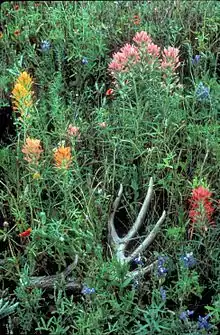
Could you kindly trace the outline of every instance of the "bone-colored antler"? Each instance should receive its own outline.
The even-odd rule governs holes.
[[[150,202],[153,192],[153,178],[151,177],[150,179],[148,191],[140,211],[136,220],[126,235],[122,238],[119,237],[117,233],[114,225],[114,221],[115,215],[121,200],[123,189],[122,185],[121,185],[117,196],[113,204],[113,209],[109,218],[108,226],[109,228],[109,234],[111,239],[111,243],[116,254],[117,260],[121,263],[128,263],[132,261],[136,257],[140,254],[144,252],[153,241],[158,233],[160,227],[165,220],[166,212],[164,211],[152,230],[149,234],[139,246],[132,252],[130,256],[125,256],[125,251],[128,244],[138,231],[145,219]],[[146,267],[142,268],[141,272],[144,274],[150,272],[154,266],[158,262],[156,261]],[[134,278],[140,273],[136,270],[129,273],[128,276]]]

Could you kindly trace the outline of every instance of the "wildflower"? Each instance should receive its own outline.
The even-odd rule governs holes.
[[[201,56],[199,55],[195,55],[192,59],[192,65],[197,65],[199,63]]]
[[[186,310],[188,311],[183,311],[180,315],[180,317],[179,315],[180,320],[185,321],[189,318],[188,317],[194,314],[194,311]]]
[[[138,15],[134,15],[133,18],[133,22],[135,25],[139,25],[141,21],[139,16]]]
[[[19,5],[17,3],[15,6],[14,4],[14,9],[17,10],[19,9]]]
[[[180,64],[179,59],[179,50],[178,48],[170,47],[170,46],[166,49],[164,49],[161,63],[161,67],[164,69],[170,68],[173,72],[174,71],[178,68]]]
[[[71,149],[70,147],[66,147],[63,146],[56,148],[54,152],[54,157],[55,165],[57,168],[61,168],[68,169],[71,163],[72,158],[71,155]]]
[[[167,258],[167,257],[160,256],[159,258],[158,256],[158,262],[157,273],[159,277],[161,277],[165,276],[168,271],[166,267],[164,266],[166,262]]]
[[[106,128],[107,124],[106,122],[100,122],[98,125],[102,128]]]
[[[1,31],[0,33],[0,39],[4,38],[3,37],[3,33]]]
[[[17,38],[20,34],[20,30],[15,30],[14,33],[14,34]]]
[[[26,142],[23,146],[22,151],[25,155],[24,159],[28,162],[28,163],[37,165],[40,158],[40,156],[43,151],[43,150],[40,144],[40,140],[36,139],[32,139],[28,137],[26,140]]]
[[[140,31],[142,32],[137,32],[133,38],[133,41],[137,43],[139,45],[144,44],[142,43],[147,44],[148,44],[152,43],[152,39],[151,39],[150,35],[149,35],[144,31]]]
[[[192,195],[189,201],[190,202],[190,206],[189,217],[192,223],[192,226],[190,234],[190,240],[192,237],[194,226],[195,224],[200,223],[205,224],[204,220],[205,222],[206,220],[209,224],[213,224],[212,217],[214,210],[211,199],[210,198],[212,194],[208,189],[203,187],[204,186],[199,186],[192,191]],[[204,226],[205,230],[207,230],[207,226]]]
[[[210,92],[210,88],[206,86],[201,82],[200,82],[196,89],[195,93],[196,95],[197,100],[199,101],[203,101],[208,99],[209,97]]]
[[[15,83],[14,87],[12,91],[12,98],[13,110],[18,111],[22,114],[24,113],[24,107],[27,108],[31,107],[33,103],[32,99],[33,93],[31,90],[33,82],[33,81],[29,74],[25,71],[20,74]]]
[[[183,262],[185,267],[187,268],[191,268],[195,266],[196,264],[196,259],[194,257],[192,252],[190,253],[185,253],[187,254],[180,257],[180,258]]]
[[[128,69],[128,67],[133,65],[140,61],[140,58],[138,48],[132,45],[128,44],[125,45],[125,46],[120,49],[120,51],[114,54],[112,62],[108,65],[109,70],[113,71],[113,75],[114,73],[115,72],[126,72]]]
[[[37,180],[41,178],[41,176],[39,172],[35,172],[32,177],[33,177],[34,180]]]
[[[210,322],[209,324],[208,320],[210,317],[209,313],[208,315],[207,315],[204,317],[199,316],[198,321],[198,329],[202,329],[209,330],[211,327]]]
[[[50,49],[51,45],[49,41],[45,40],[41,42],[41,50],[44,52],[48,51]]]
[[[84,287],[81,292],[81,293],[85,295],[95,293],[95,289],[93,288],[89,288],[86,286],[84,286]]]
[[[82,63],[83,65],[87,65],[88,63],[88,59],[85,57],[82,58]]]
[[[73,124],[70,124],[67,131],[68,135],[78,137],[79,140],[80,138],[80,128],[72,125]]]
[[[139,287],[140,283],[138,279],[133,279],[132,283],[132,287],[133,289],[137,289]]]
[[[20,237],[26,237],[30,236],[30,235],[32,231],[31,227],[30,229],[29,227],[27,230],[19,234]]]
[[[160,294],[163,301],[167,300],[166,299],[166,291],[167,290],[163,289],[163,287],[160,287]]]
[[[113,94],[114,92],[114,90],[110,88],[106,91],[106,96],[109,96]]]
[[[139,254],[139,256],[133,259],[133,262],[137,265],[142,265],[143,267],[144,264],[140,256]]]
[[[156,44],[152,43],[149,43],[146,48],[148,54],[149,54],[154,57],[159,57],[160,51],[160,46],[159,48]]]

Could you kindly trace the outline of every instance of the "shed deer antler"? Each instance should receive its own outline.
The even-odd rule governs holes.
[[[116,254],[117,260],[121,263],[129,263],[146,249],[152,243],[158,232],[160,227],[165,220],[166,212],[164,211],[152,230],[149,234],[139,246],[132,252],[130,256],[125,256],[125,252],[128,245],[131,240],[138,231],[145,219],[152,195],[153,191],[153,181],[152,176],[150,179],[148,191],[140,211],[138,215],[136,220],[128,232],[124,237],[120,238],[117,233],[114,225],[114,221],[115,215],[119,205],[122,195],[123,190],[123,186],[121,185],[117,196],[113,204],[113,209],[109,218],[108,226],[110,239],[111,239],[111,244]],[[141,272],[145,274],[151,271],[155,264],[157,264],[157,260],[151,264],[143,268]],[[139,275],[139,271],[135,270],[128,273],[128,276],[134,278]]]

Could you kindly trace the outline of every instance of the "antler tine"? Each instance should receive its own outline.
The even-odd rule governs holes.
[[[166,212],[164,210],[161,216],[150,233],[149,234],[139,246],[133,252],[128,258],[128,261],[130,261],[136,257],[141,253],[152,243],[158,232],[161,225],[164,221],[166,216]]]
[[[108,224],[109,230],[110,235],[111,235],[112,240],[114,244],[119,244],[121,241],[121,237],[120,239],[115,229],[114,222],[115,214],[118,208],[119,204],[121,200],[123,189],[122,183],[121,185],[120,183],[120,188],[117,196],[113,204],[113,210],[110,215]]]
[[[133,279],[134,279],[139,276],[142,275],[150,273],[157,264],[158,262],[157,260],[155,261],[149,265],[141,269],[130,271],[132,272],[129,272],[127,276]]]
[[[149,207],[150,201],[152,197],[153,189],[153,179],[151,176],[149,184],[148,191],[143,204],[137,218],[135,222],[124,238],[121,239],[121,242],[124,242],[125,244],[129,243],[129,242],[134,236],[135,235],[142,224],[146,216],[147,211]]]

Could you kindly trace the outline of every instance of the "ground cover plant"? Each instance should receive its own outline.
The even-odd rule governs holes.
[[[220,324],[220,218],[220,184],[219,179],[220,157],[220,88],[219,78],[220,6],[218,1],[183,1],[75,1],[5,2],[1,4],[0,39],[0,236],[0,326],[1,334],[106,334],[194,334],[219,334]]]

